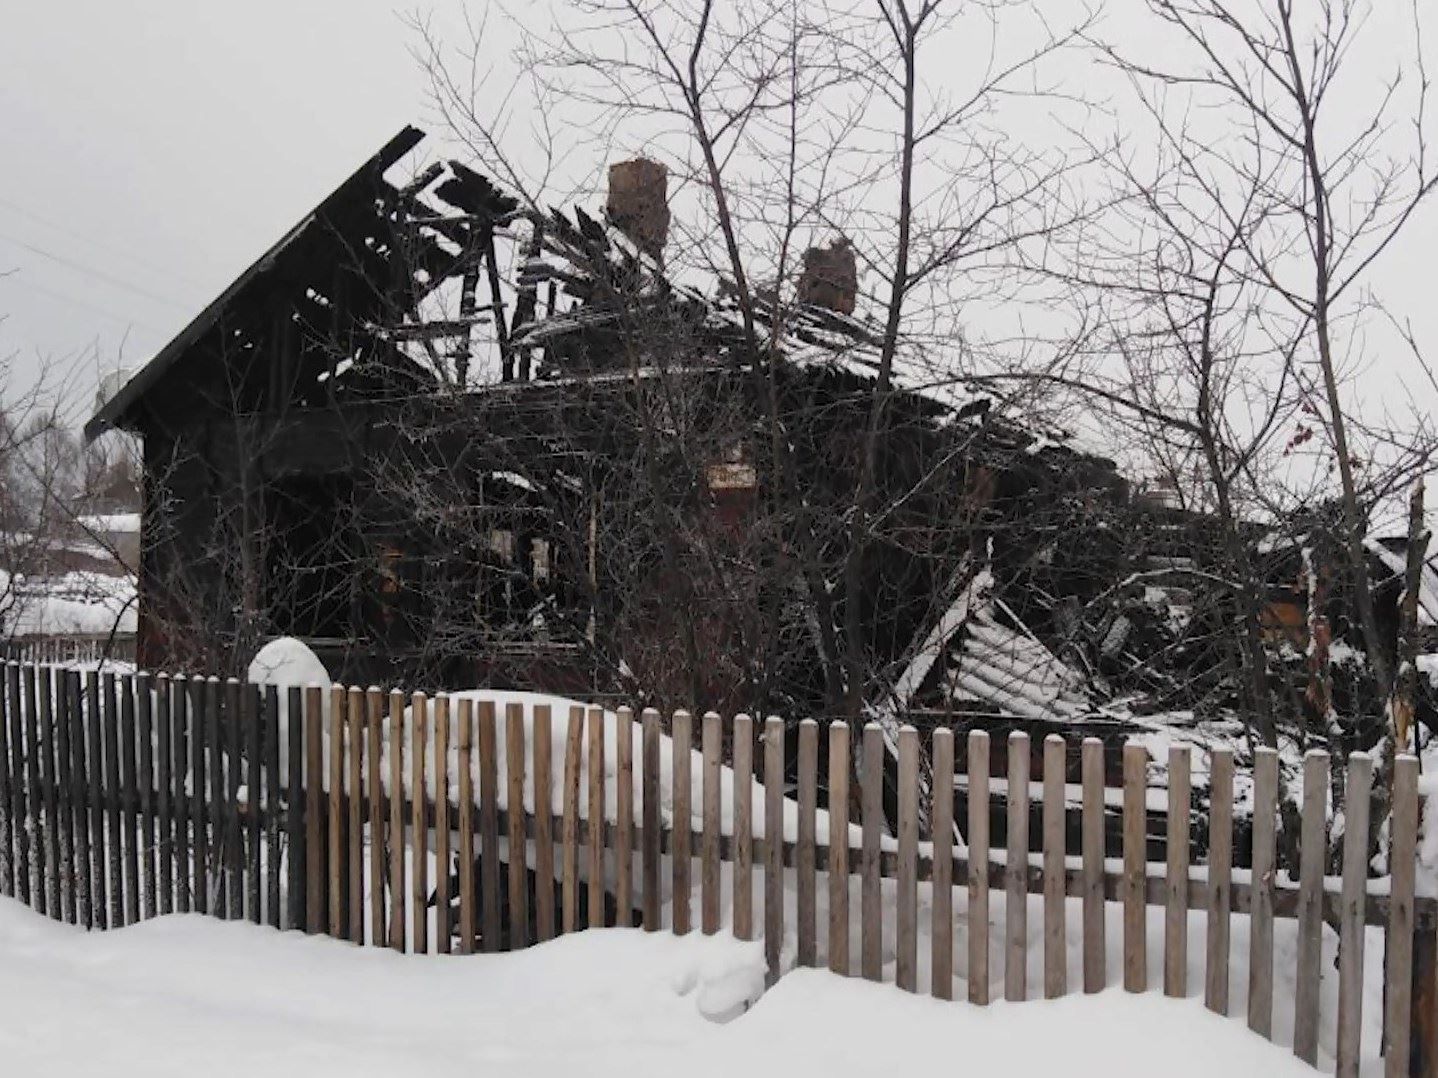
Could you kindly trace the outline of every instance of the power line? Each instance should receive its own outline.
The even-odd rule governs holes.
[[[193,282],[171,270],[150,262],[123,248],[103,242],[87,234],[62,224],[26,208],[12,200],[0,197],[0,206],[5,206],[25,218],[94,247],[125,259],[140,267],[169,278],[176,283],[188,288],[195,287]]]
[[[0,238],[35,254],[77,271],[154,301],[188,312],[192,309],[191,305],[185,304],[132,284],[121,278],[56,254],[0,231]]]
[[[86,300],[41,286],[21,275],[17,274],[4,279],[20,286],[63,302],[86,308],[94,312],[126,325],[142,328],[162,339],[166,337],[166,331],[158,329],[152,325],[128,315],[122,315]]]

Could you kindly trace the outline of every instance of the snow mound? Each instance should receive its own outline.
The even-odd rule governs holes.
[[[255,684],[276,685],[282,688],[316,685],[328,687],[331,683],[329,672],[315,653],[304,642],[292,637],[281,637],[266,643],[256,654],[248,667],[247,680]]]

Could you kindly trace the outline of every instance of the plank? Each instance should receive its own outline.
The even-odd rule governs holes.
[[[328,717],[329,743],[328,823],[329,827],[328,870],[329,904],[329,935],[341,939],[346,938],[349,930],[346,903],[348,888],[346,828],[348,817],[345,804],[346,762],[347,692],[336,684],[330,691],[330,712]]]
[[[432,705],[434,727],[432,768],[435,790],[434,802],[435,900],[435,944],[438,954],[450,954],[453,950],[451,847],[451,810],[448,760],[450,744],[450,697],[446,694],[437,694]],[[489,752],[492,759],[495,746],[491,737]],[[491,710],[491,730],[493,726],[493,715]]]
[[[193,905],[193,878],[197,839],[193,826],[194,808],[189,792],[195,779],[195,735],[190,731],[194,720],[191,715],[192,692],[189,680],[182,675],[172,679],[173,785],[173,804],[175,840],[174,859],[175,911],[181,913],[189,912]]]
[[[850,805],[849,783],[851,772],[850,729],[847,723],[838,720],[829,725],[828,811],[829,827],[827,854],[827,872],[829,896],[828,923],[828,953],[830,970],[842,976],[850,976],[849,873],[850,836],[849,831]]]
[[[1271,1040],[1273,999],[1273,916],[1276,864],[1276,828],[1278,777],[1278,755],[1275,750],[1259,746],[1254,753],[1254,803],[1252,820],[1251,891],[1248,1010],[1248,1028]]]
[[[85,730],[88,777],[89,837],[91,901],[91,928],[104,929],[109,925],[107,879],[108,859],[105,828],[104,799],[106,780],[103,747],[105,721],[101,708],[99,680],[94,671],[85,671],[85,707],[81,726]],[[197,894],[195,907],[197,912],[207,912]]]
[[[753,721],[746,713],[735,716],[733,727],[732,770],[733,835],[732,896],[732,928],[737,939],[752,940],[754,936],[753,907],[753,754],[754,744]]]
[[[28,850],[28,890],[32,907],[40,915],[48,914],[46,886],[46,860],[43,840],[44,830],[43,822],[44,792],[41,782],[40,758],[42,751],[39,739],[38,707],[35,664],[31,663],[20,669],[23,699],[23,745],[26,816],[22,834]]]
[[[478,726],[476,744],[479,751],[479,948],[490,953],[497,952],[503,945],[503,915],[500,909],[499,876],[499,717],[489,700],[480,700],[476,713]]]
[[[456,731],[457,761],[457,815],[459,878],[459,949],[461,954],[468,955],[474,953],[479,926],[475,880],[474,759],[474,708],[472,699],[465,697],[457,700]]]
[[[480,941],[482,950],[492,953],[500,950],[503,940],[503,929],[501,903],[498,810],[499,795],[498,778],[497,716],[494,703],[480,700],[477,711],[477,739],[480,785]]]
[[[642,818],[641,831],[642,922],[646,931],[658,931],[661,926],[661,883],[662,855],[661,851],[660,758],[661,743],[660,716],[656,709],[648,708],[642,712],[641,808]]]
[[[155,734],[154,756],[156,835],[156,880],[157,914],[166,915],[173,911],[175,871],[174,853],[175,841],[173,818],[173,723],[170,704],[170,678],[160,673],[154,680],[153,723]]]
[[[1066,937],[1066,904],[1065,891],[1067,746],[1061,735],[1051,734],[1045,738],[1043,764],[1043,868],[1044,918],[1044,994],[1046,999],[1060,998],[1068,992]]]
[[[121,801],[125,792],[121,787],[120,733],[121,719],[119,710],[115,674],[106,672],[102,676],[103,741],[104,763],[104,794],[106,805],[106,835],[108,911],[108,926],[113,928],[125,925],[125,861],[122,825]],[[17,865],[17,875],[23,874],[25,865],[23,858]]]
[[[529,915],[525,797],[526,729],[522,704],[511,702],[506,705],[506,750],[508,869],[510,949],[526,947],[531,939],[528,922]]]
[[[1094,738],[1084,738],[1081,749],[1082,817],[1083,913],[1083,989],[1086,994],[1102,991],[1106,985],[1103,868],[1104,847],[1103,770],[1102,742]]]
[[[67,682],[65,672],[48,667],[42,670],[42,686],[45,690],[44,698],[53,698],[52,710],[54,759],[53,782],[57,800],[52,822],[55,832],[57,852],[53,863],[57,866],[59,890],[59,916],[64,923],[74,925],[77,920],[77,883],[73,842],[73,813],[75,808]]]
[[[1352,753],[1348,760],[1344,807],[1346,819],[1343,846],[1342,898],[1339,932],[1338,1004],[1336,1046],[1336,1073],[1339,1078],[1358,1078],[1360,1059],[1365,947],[1365,909],[1368,857],[1370,802],[1374,763],[1367,753]]]
[[[282,869],[282,853],[280,834],[283,818],[281,807],[279,696],[278,685],[264,685],[262,706],[260,711],[261,727],[263,786],[262,814],[257,821],[263,828],[265,843],[265,893],[264,897],[265,923],[277,930],[283,928],[281,875]]]
[[[245,916],[245,848],[242,821],[239,811],[239,787],[243,784],[245,729],[240,684],[236,678],[230,677],[223,683],[222,736],[224,763],[223,803],[224,807],[223,867],[224,906],[228,920],[242,920]]]
[[[389,821],[388,829],[389,883],[390,898],[388,938],[390,948],[403,954],[405,947],[407,902],[406,873],[406,847],[405,747],[406,741],[405,714],[405,697],[401,691],[390,691],[388,702],[388,774],[390,794],[388,802]]]
[[[18,827],[16,807],[18,795],[14,787],[17,780],[12,763],[11,746],[19,740],[11,731],[15,709],[5,685],[0,685],[0,895],[11,897],[16,896],[16,834]],[[4,676],[8,685],[9,673],[15,663],[5,663]]]
[[[378,687],[369,687],[365,695],[366,771],[367,779],[365,820],[368,831],[368,883],[370,895],[370,942],[376,946],[387,946],[387,921],[385,899],[387,868],[385,836],[384,749],[384,695]]]
[[[764,910],[765,929],[764,942],[767,968],[771,982],[779,976],[784,929],[784,912],[783,817],[785,774],[785,727],[782,719],[771,716],[766,720],[764,730],[764,790],[765,796],[764,833],[765,837]]]
[[[1416,874],[1419,764],[1416,756],[1401,754],[1395,761],[1392,788],[1389,862],[1391,866],[1390,910],[1385,949],[1385,1009],[1383,1053],[1387,1078],[1406,1078],[1410,1070],[1412,1016],[1414,901]]]
[[[36,672],[38,707],[37,724],[38,730],[39,774],[42,791],[43,811],[43,863],[46,870],[45,893],[46,910],[53,919],[64,920],[63,903],[60,890],[66,873],[67,862],[61,860],[58,820],[60,793],[56,754],[56,728],[54,718],[52,669],[45,665]]]
[[[240,686],[241,704],[238,717],[245,746],[246,813],[242,818],[245,841],[244,878],[244,915],[253,924],[260,924],[263,919],[263,862],[261,853],[264,817],[263,762],[264,741],[263,714],[258,687],[248,683]]]
[[[429,800],[428,767],[429,702],[425,694],[417,692],[412,695],[410,730],[411,885],[410,898],[411,927],[410,932],[411,953],[424,954],[430,950],[428,925],[429,871],[427,804]]]
[[[94,887],[91,872],[93,864],[90,838],[92,827],[91,785],[88,777],[87,754],[87,725],[84,716],[80,675],[76,670],[65,671],[67,710],[67,723],[70,729],[69,739],[72,759],[73,845],[77,923],[87,928],[95,927]]]
[[[26,748],[20,673],[20,663],[6,663],[6,721],[9,744],[8,777],[11,799],[10,829],[13,846],[11,856],[13,886],[11,893],[22,903],[29,904],[31,891],[30,824],[29,788],[25,775]],[[110,792],[117,788],[112,781],[107,787]],[[117,828],[112,831],[112,837],[117,837]],[[113,713],[106,718],[114,719]],[[114,675],[105,675],[112,680]]]
[[[155,817],[154,732],[152,702],[152,683],[149,674],[139,672],[133,681],[136,716],[138,813],[139,835],[137,848],[140,860],[140,918],[151,919],[157,915]]]
[[[317,685],[305,688],[303,720],[305,747],[306,844],[306,931],[310,934],[323,933],[327,921],[327,892],[325,811],[327,804],[325,793],[325,722],[323,689]]]
[[[971,1004],[986,1005],[989,1001],[989,916],[990,756],[990,736],[982,730],[971,730],[968,739],[968,844],[969,848],[968,907],[968,993]]]
[[[1123,980],[1125,992],[1141,993],[1147,990],[1146,910],[1145,906],[1147,841],[1146,828],[1147,750],[1135,741],[1123,745],[1122,847],[1123,871],[1121,888],[1123,911]]]
[[[1011,733],[1008,742],[1008,788],[1005,879],[1006,916],[1005,973],[1005,1000],[1022,1002],[1027,996],[1027,897],[1026,874],[1009,866],[1026,866],[1029,850],[1029,807],[1030,741],[1026,734],[1016,731]]]
[[[1187,995],[1188,890],[1190,849],[1191,752],[1186,746],[1172,745],[1169,750],[1166,853],[1164,991],[1168,997],[1182,998]]]
[[[863,729],[861,745],[860,806],[862,826],[862,839],[860,861],[860,947],[861,976],[873,982],[882,978],[882,909],[880,899],[880,837],[884,827],[882,795],[882,774],[884,749],[881,729],[876,723],[868,723]]]
[[[701,931],[707,935],[717,934],[720,922],[720,848],[721,826],[720,814],[722,801],[720,788],[722,731],[720,715],[711,711],[705,714],[702,721],[702,816],[700,857],[701,873]]]
[[[899,989],[911,992],[917,991],[917,855],[919,804],[918,773],[918,733],[912,726],[904,725],[899,733],[898,812],[898,869],[896,885],[896,984]]]
[[[347,882],[346,897],[346,938],[357,944],[365,943],[365,866],[364,843],[365,735],[364,725],[365,711],[364,692],[359,688],[351,685],[346,692],[345,752],[346,762],[344,786],[346,821],[345,829]]]
[[[561,931],[570,934],[577,928],[578,903],[579,815],[579,793],[584,712],[582,707],[571,707],[565,745],[562,800],[561,833]]]
[[[606,764],[604,746],[604,712],[602,708],[592,708],[588,710],[587,723],[588,743],[586,773],[588,785],[587,840],[588,850],[587,865],[588,885],[587,889],[588,927],[595,928],[605,927],[606,875],[604,829],[607,813],[605,798]]]
[[[617,772],[615,824],[615,902],[618,913],[617,924],[622,927],[632,927],[634,923],[633,876],[634,783],[633,766],[633,743],[635,727],[632,711],[627,707],[620,707],[617,712],[616,729],[616,760]]]
[[[671,845],[672,893],[672,931],[679,936],[690,931],[691,878],[690,843],[692,824],[691,799],[692,795],[691,754],[692,724],[691,716],[686,711],[676,711],[671,719],[673,827]]]
[[[541,942],[551,939],[555,931],[555,882],[553,816],[552,713],[549,705],[535,705],[533,713],[533,740],[535,839],[535,937]]]
[[[1233,754],[1231,749],[1214,749],[1210,757],[1210,818],[1205,979],[1205,1006],[1217,1013],[1227,1015],[1229,1002],[1229,972],[1233,811]]]
[[[818,749],[818,723],[811,719],[805,719],[799,724],[798,743],[798,822],[796,861],[796,905],[797,961],[800,966],[812,967],[817,964],[816,828]]]
[[[308,859],[307,842],[306,798],[304,776],[305,731],[302,689],[297,685],[286,689],[283,737],[286,743],[285,776],[286,789],[285,806],[286,846],[286,908],[285,929],[303,931],[306,927],[306,876]]]
[[[934,730],[932,744],[932,777],[933,791],[931,821],[933,846],[931,956],[931,994],[936,998],[950,1001],[953,997],[953,877],[955,753],[953,732],[945,726]]]

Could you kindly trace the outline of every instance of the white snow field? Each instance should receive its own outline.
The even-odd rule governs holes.
[[[1199,1002],[1110,991],[1097,995],[980,1008],[908,995],[896,989],[811,971],[791,972],[764,994],[762,945],[732,939],[615,929],[585,932],[515,954],[477,957],[411,956],[193,915],[177,915],[106,933],[88,933],[47,920],[9,899],[0,904],[0,1073],[16,1075],[193,1076],[385,1076],[468,1074],[601,1078],[607,1076],[855,1075],[941,1073],[1065,1076],[1310,1076],[1317,1073],[1241,1026],[1206,1013]]]

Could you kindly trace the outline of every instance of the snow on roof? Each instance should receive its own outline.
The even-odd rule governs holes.
[[[83,515],[77,518],[81,527],[87,530],[111,534],[139,534],[141,527],[141,514],[137,512]]]
[[[1431,563],[1425,562],[1420,579],[1418,620],[1420,625],[1429,626],[1438,625],[1438,572]],[[1407,552],[1392,549],[1385,541],[1371,537],[1364,539],[1365,548],[1382,562],[1384,566],[1402,580],[1407,570]],[[1406,545],[1406,540],[1401,541]]]
[[[2,627],[7,637],[53,636],[119,633],[130,634],[136,632],[136,583],[133,577],[118,577],[92,572],[71,572],[58,577],[18,580],[15,584],[15,602]]]

